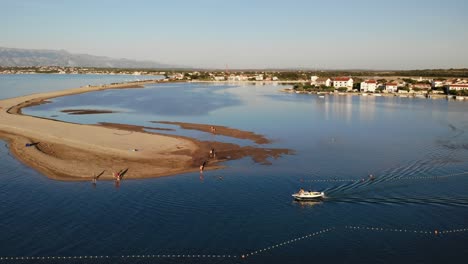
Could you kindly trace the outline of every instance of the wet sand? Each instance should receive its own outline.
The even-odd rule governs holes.
[[[97,114],[103,114],[114,113],[118,113],[118,111],[105,110],[101,110],[83,109],[64,109],[66,110],[61,110],[61,112],[66,113],[72,115],[80,115]]]
[[[253,141],[258,144],[267,144],[272,142],[264,136],[249,131],[245,131],[222,126],[206,124],[200,124],[179,122],[163,121],[150,121],[153,123],[176,125],[184,129],[201,131],[215,134],[216,135],[221,135],[241,139],[245,139]],[[215,130],[214,132],[210,129],[214,128]]]
[[[216,169],[222,167],[218,164],[223,161],[237,159],[250,156],[253,161],[268,165],[270,158],[276,158],[285,154],[291,154],[291,150],[281,149],[269,149],[250,147],[241,147],[234,144],[218,142],[202,142],[187,137],[159,134],[145,131],[146,128],[156,130],[152,127],[143,127],[120,124],[104,123],[100,125],[87,125],[67,123],[48,119],[21,115],[21,108],[36,104],[47,102],[47,99],[63,96],[107,89],[140,88],[143,84],[161,82],[159,81],[147,81],[143,82],[84,87],[18,97],[4,100],[0,100],[0,138],[8,140],[11,153],[22,162],[53,179],[78,181],[89,180],[104,171],[99,180],[112,180],[112,172],[128,169],[125,178],[132,179],[166,176],[188,172],[198,171],[201,163],[206,162],[206,169]],[[235,130],[217,126],[218,133],[228,134],[232,136],[242,138],[246,135],[256,136],[256,142],[270,142],[266,139],[258,138],[255,133],[244,131],[239,132]],[[207,125],[190,124],[189,129],[196,127],[205,130]],[[216,151],[216,156],[211,158],[209,152],[214,147]]]
[[[247,157],[251,157],[254,162],[267,165],[272,163],[268,160],[272,159],[270,158],[276,159],[283,155],[289,154],[293,154],[293,151],[288,149],[270,148],[263,148],[251,146],[246,146],[242,147],[236,144],[214,141],[202,141],[182,136],[172,135],[171,136],[192,141],[199,147],[192,155],[192,162],[193,166],[198,166],[204,162],[206,162],[209,166],[218,163],[229,160],[235,160]],[[142,132],[152,134],[159,134],[144,129],[159,130],[173,130],[166,128],[149,127],[124,124],[109,123],[101,122],[100,125],[120,129],[129,133],[136,132]],[[238,130],[238,129],[225,128],[224,131],[223,136],[244,139],[258,139],[260,136],[269,141],[269,140],[260,135],[257,135],[251,132]],[[205,126],[212,127],[210,125],[187,123],[177,123],[180,124],[190,124],[189,129],[194,129],[191,127],[198,127],[205,128]],[[210,155],[210,150],[214,149],[216,155]],[[179,150],[175,153],[182,153],[186,150]],[[176,123],[174,122],[168,122],[155,122],[158,123]],[[244,133],[252,136],[250,137],[245,137]],[[123,131],[120,135],[127,135]],[[184,129],[186,127],[180,126]]]
[[[163,131],[174,131],[174,129],[165,128],[153,127],[140,126],[136,125],[120,124],[116,123],[100,122],[99,125],[111,128],[115,128],[120,130],[124,130],[130,132],[148,132],[144,129],[158,130]]]

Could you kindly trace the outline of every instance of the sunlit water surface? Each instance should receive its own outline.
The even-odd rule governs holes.
[[[187,135],[203,140],[212,140],[214,136],[201,132],[182,130],[170,125],[153,124],[148,121],[175,121],[224,125],[263,134],[275,141],[265,146],[294,149],[295,154],[272,160],[272,165],[258,165],[248,158],[225,163],[226,169],[205,172],[203,177],[196,173],[144,180],[124,180],[119,189],[111,182],[98,182],[96,189],[88,182],[62,182],[50,180],[15,160],[9,153],[6,145],[1,148],[0,171],[2,182],[0,186],[0,256],[73,256],[86,255],[113,256],[151,254],[181,254],[232,255],[238,258],[208,259],[161,258],[153,261],[172,263],[239,263],[288,263],[301,260],[332,263],[427,263],[436,262],[466,263],[468,232],[438,233],[432,232],[468,228],[468,174],[457,174],[468,171],[468,103],[451,101],[401,98],[344,96],[328,96],[322,99],[312,95],[283,94],[279,92],[280,86],[258,85],[172,83],[149,85],[144,89],[108,90],[53,99],[51,103],[23,109],[26,114],[80,123],[112,122],[177,129],[169,133]],[[296,203],[290,196],[300,188],[325,190],[327,197],[322,203]],[[85,115],[69,115],[60,111],[66,109],[102,109],[119,111],[111,114]],[[152,259],[135,259],[115,258],[111,260],[94,260],[89,263],[149,263]],[[245,145],[256,145],[249,141],[217,136],[213,139]],[[376,227],[399,231],[355,230],[348,226]],[[336,228],[331,231],[283,244],[288,241],[329,228]],[[432,233],[414,233],[409,230],[424,230]],[[374,181],[367,180],[370,173],[377,177]],[[252,253],[244,261],[238,257]]]

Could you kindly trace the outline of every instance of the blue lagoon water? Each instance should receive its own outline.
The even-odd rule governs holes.
[[[179,129],[171,125],[154,124],[149,121],[174,121],[222,125],[263,134],[274,141],[264,147],[293,149],[295,153],[272,161],[272,165],[257,164],[249,158],[227,162],[225,170],[205,171],[202,179],[198,172],[154,179],[124,181],[118,189],[111,182],[98,182],[95,189],[89,182],[63,182],[50,180],[12,158],[6,145],[1,148],[0,171],[2,182],[0,186],[0,256],[116,256],[111,259],[88,260],[84,263],[289,263],[293,261],[306,260],[333,263],[436,263],[440,262],[465,263],[468,255],[468,174],[460,174],[468,171],[468,104],[463,102],[402,98],[343,96],[330,96],[322,99],[312,95],[283,94],[278,91],[281,86],[189,83],[152,84],[143,89],[108,90],[52,99],[52,103],[23,109],[26,114],[85,124],[108,122],[175,128],[174,134],[188,135],[203,140],[212,140],[214,136],[201,132]],[[328,198],[320,203],[296,203],[290,196],[300,188],[325,190]],[[111,109],[118,113],[93,115],[70,115],[62,113],[63,109]],[[117,255],[206,255],[202,258],[121,258]],[[232,142],[243,145],[256,145],[249,141],[216,136],[216,140]],[[236,258],[211,258],[207,255],[230,255]],[[374,181],[367,180],[370,173],[377,177]],[[356,229],[352,227],[367,227],[375,229]],[[250,254],[245,260],[239,257]]]
[[[75,88],[87,85],[97,85],[124,82],[153,79],[162,79],[162,76],[156,76],[144,75],[140,76],[132,75],[112,75],[90,74],[83,75],[81,74],[63,74],[65,75],[57,74],[5,74],[7,75],[0,74],[0,99],[4,99],[14,97],[37,93],[61,90],[68,88]]]

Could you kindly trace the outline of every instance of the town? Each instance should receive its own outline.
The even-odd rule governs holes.
[[[117,74],[132,75],[145,75],[164,76],[163,81],[242,82],[290,84],[294,87],[281,90],[293,93],[312,93],[353,94],[381,96],[385,95],[405,97],[411,96],[433,98],[445,98],[463,100],[468,96],[468,70],[464,69],[403,71],[316,71],[290,70],[207,70],[177,69],[130,69],[106,68],[47,66],[38,66],[34,67],[0,67],[0,74],[106,74],[113,75]]]
[[[362,95],[374,94],[378,96],[383,94],[398,95],[402,97],[406,97],[410,95],[417,97],[433,97],[437,95],[446,95],[454,99],[463,100],[468,96],[468,80],[461,78],[451,78],[395,77],[374,79],[372,78],[365,79],[361,78],[343,77],[327,78],[315,76],[311,76],[310,83],[304,84],[303,83],[295,84],[292,89],[286,90],[290,92],[303,93],[310,93],[314,92],[319,93],[323,92],[340,93],[358,93]]]

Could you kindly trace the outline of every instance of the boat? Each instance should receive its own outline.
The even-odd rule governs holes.
[[[312,200],[316,200],[321,199],[325,197],[325,193],[323,192],[305,191],[302,189],[300,189],[300,190],[298,193],[292,194],[295,200],[302,201]]]
[[[325,98],[325,96],[323,95],[319,95],[319,98]]]

